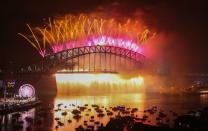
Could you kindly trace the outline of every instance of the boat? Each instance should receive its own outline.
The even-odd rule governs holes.
[[[186,93],[191,94],[189,93],[194,94],[208,94],[208,86],[203,86],[199,85],[195,86],[197,85],[193,85],[189,87],[183,89],[183,93]]]

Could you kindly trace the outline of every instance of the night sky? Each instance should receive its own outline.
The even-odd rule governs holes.
[[[42,25],[45,19],[55,16],[62,16],[66,14],[92,13],[96,14],[98,12],[106,13],[111,16],[120,17],[124,16],[132,18],[134,17],[138,17],[143,20],[146,26],[157,32],[158,36],[161,36],[152,45],[154,55],[150,60],[158,64],[170,68],[174,68],[179,71],[184,70],[188,72],[208,72],[208,25],[207,5],[206,0],[139,0],[67,0],[14,0],[10,0],[3,3],[2,6],[3,12],[1,20],[1,34],[0,67],[5,67],[9,63],[13,62],[19,64],[35,63],[41,59],[40,55],[36,51],[25,39],[24,39],[16,34],[20,32],[25,34],[29,33],[26,24],[29,24],[33,27]]]

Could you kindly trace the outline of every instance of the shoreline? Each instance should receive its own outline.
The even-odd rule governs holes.
[[[26,103],[20,104],[11,105],[10,107],[2,108],[0,110],[0,115],[5,114],[11,113],[14,112],[24,111],[34,107],[42,104],[42,101],[38,100],[34,100],[36,101],[31,101]]]

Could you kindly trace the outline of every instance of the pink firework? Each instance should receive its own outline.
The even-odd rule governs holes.
[[[40,49],[39,54],[43,57],[45,57],[46,51],[45,49],[41,50]]]
[[[52,46],[52,49],[54,53],[56,53],[64,50],[67,49],[78,47],[87,46],[99,46],[97,45],[104,46],[110,46],[119,47],[131,50],[135,52],[142,53],[143,53],[143,48],[141,44],[140,45],[136,42],[135,42],[132,40],[125,39],[121,38],[116,38],[108,36],[101,36],[97,37],[94,37],[87,41],[83,42],[69,42],[65,44],[57,45]]]

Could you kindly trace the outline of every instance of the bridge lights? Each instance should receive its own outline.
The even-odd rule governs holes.
[[[141,53],[142,55],[143,51],[142,49],[138,47],[137,51],[135,52],[140,53]]]
[[[92,46],[92,44],[89,40],[87,44],[88,46]]]
[[[132,49],[136,52],[137,52],[138,48],[138,46],[137,45],[136,47]]]
[[[93,41],[94,45],[98,45],[98,41],[99,42],[97,38],[94,38]]]
[[[122,39],[117,39],[117,43],[118,47],[122,47]]]
[[[131,49],[131,41],[127,41],[126,43],[126,47],[127,49]]]
[[[131,50],[135,51],[133,50],[136,48],[136,44],[134,42],[131,46]]]
[[[100,44],[101,45],[105,45],[106,41],[106,36],[102,36],[100,39],[99,45]]]
[[[109,37],[108,36],[107,41],[106,43],[110,45],[111,47],[112,45],[112,39]]]

